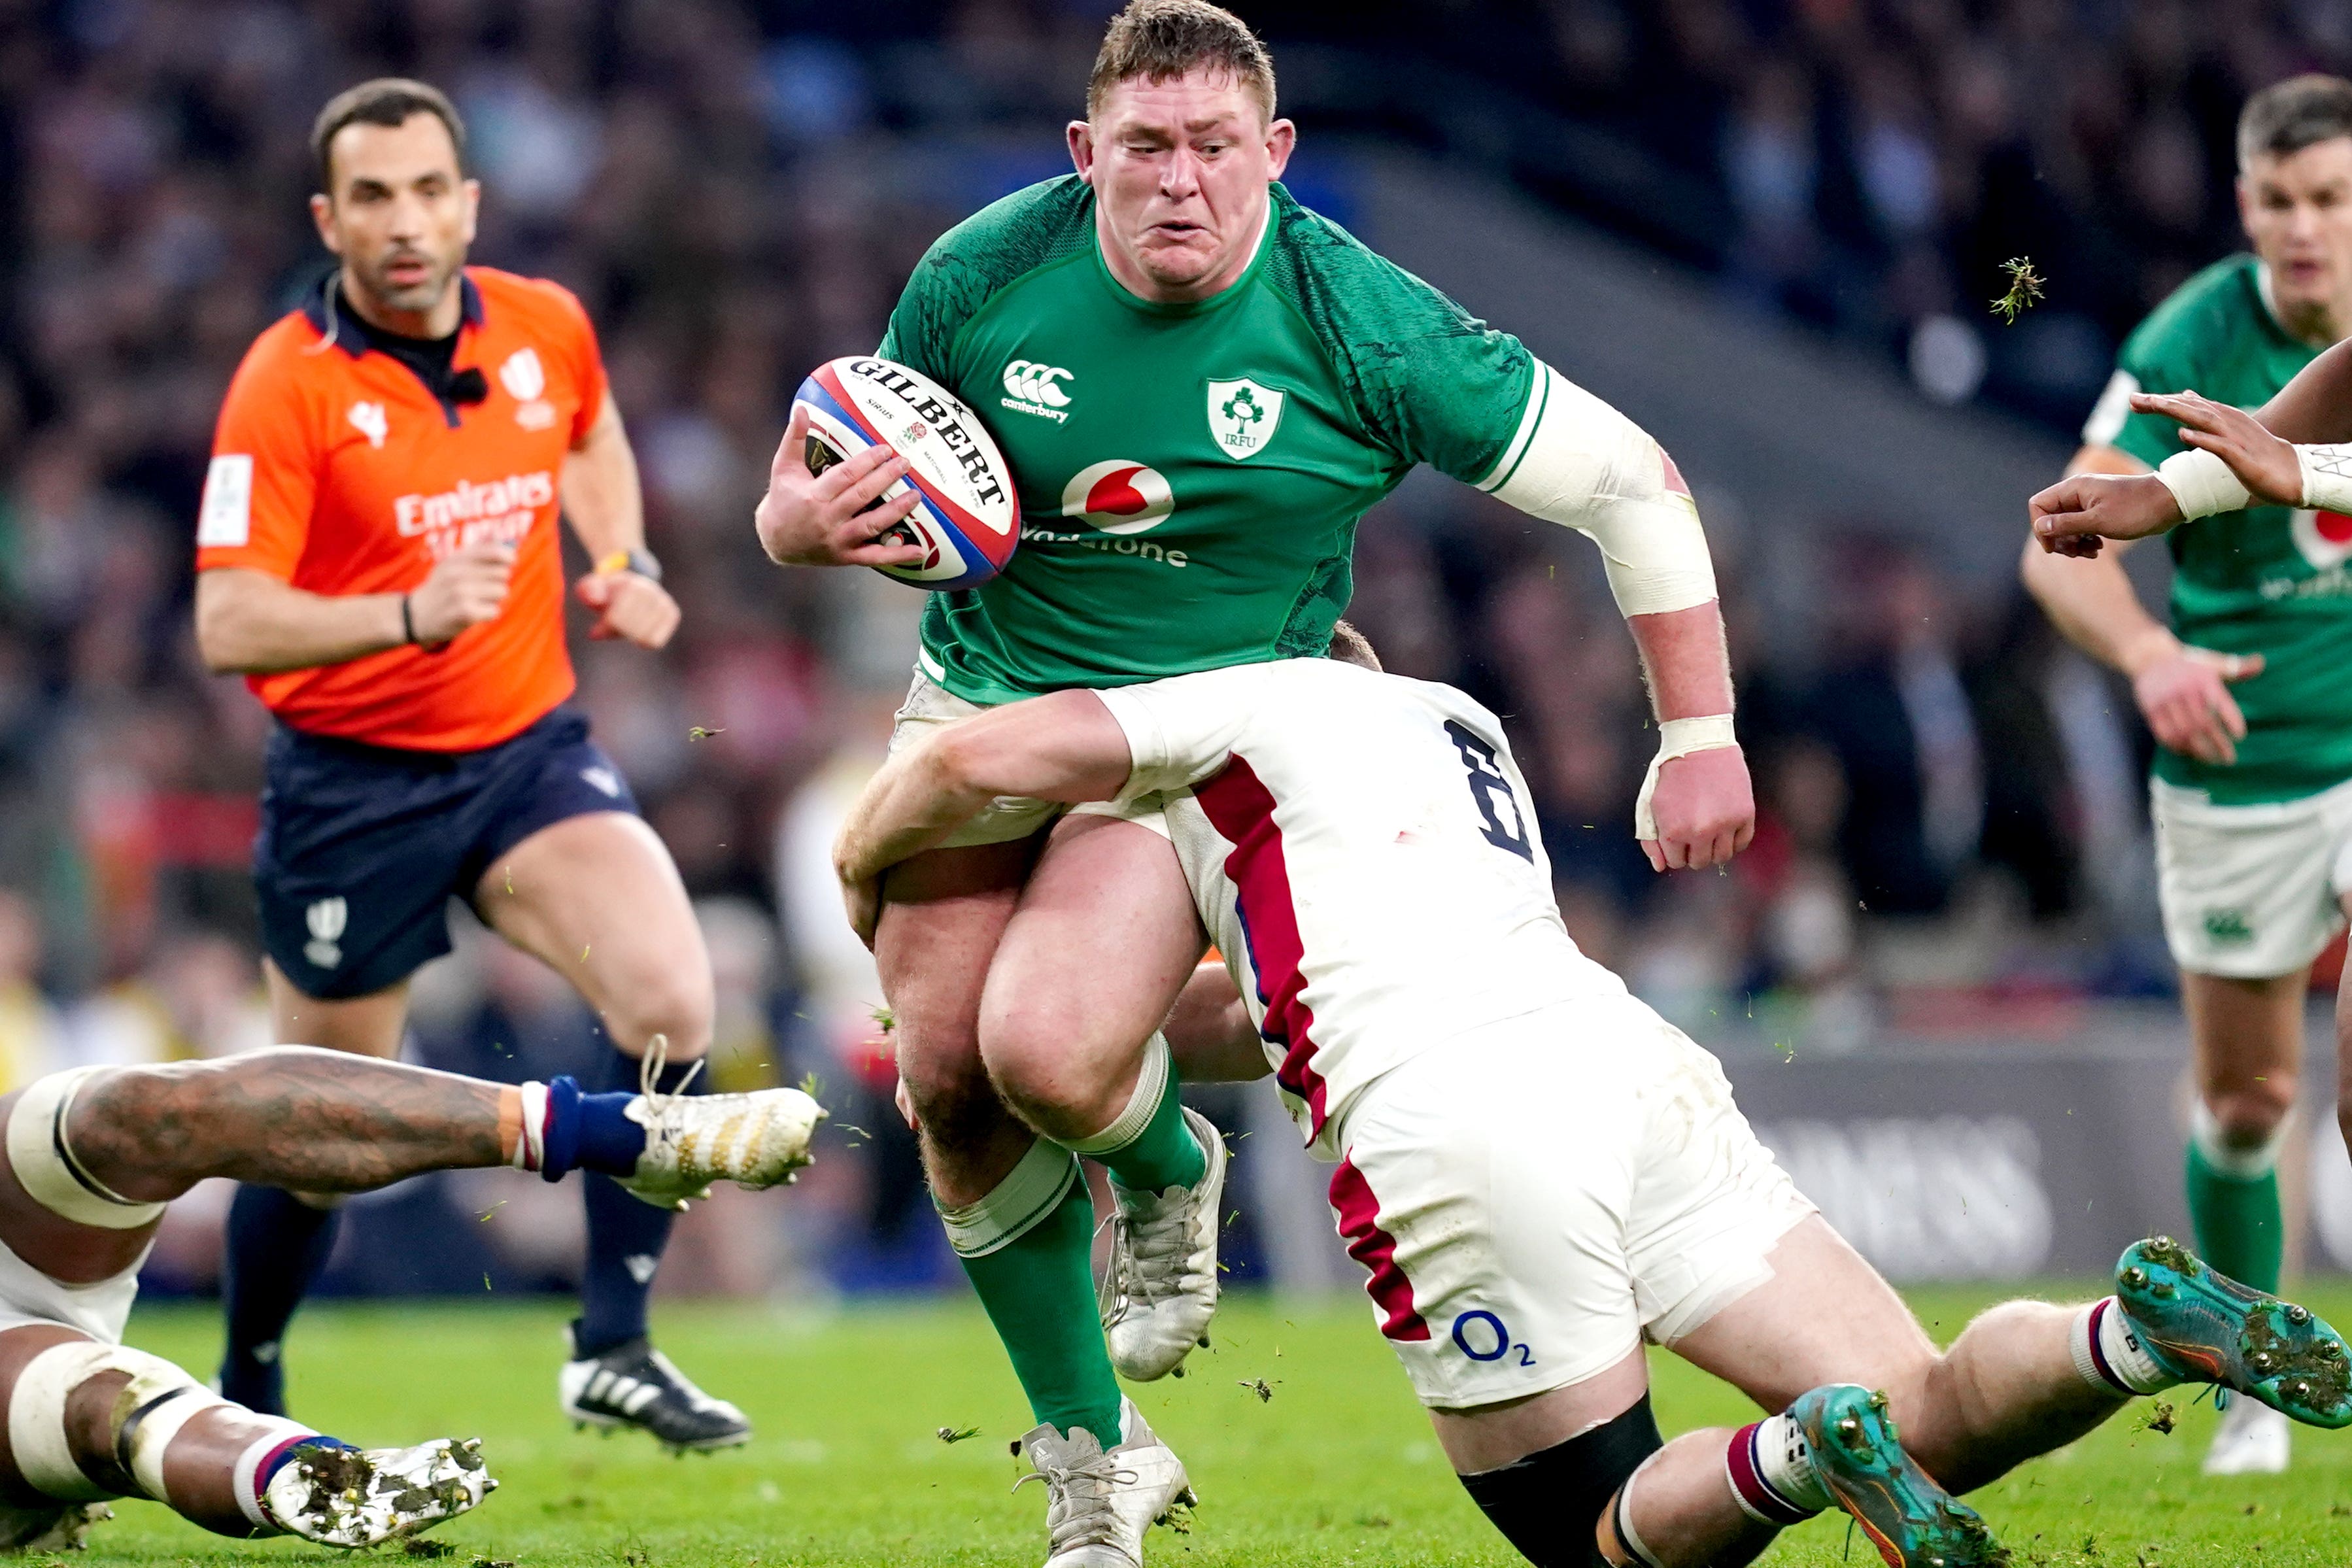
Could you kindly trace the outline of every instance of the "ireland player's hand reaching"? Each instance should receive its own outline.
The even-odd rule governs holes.
[[[908,471],[907,462],[877,444],[817,473],[807,463],[808,416],[805,408],[796,404],[772,465],[770,488],[755,510],[755,529],[768,558],[782,565],[919,565],[927,552],[921,545],[880,543],[876,537],[908,516],[920,499],[912,489],[884,502],[879,498]]]

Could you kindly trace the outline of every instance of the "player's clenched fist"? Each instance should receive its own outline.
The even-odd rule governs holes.
[[[1721,746],[1690,752],[1661,763],[1650,805],[1659,837],[1640,842],[1654,870],[1708,868],[1727,863],[1751,842],[1756,821],[1752,787],[1743,752],[1738,746]]]
[[[886,566],[919,564],[928,553],[921,545],[877,543],[876,537],[910,514],[919,499],[913,489],[876,507],[874,503],[908,470],[906,460],[878,445],[863,449],[818,475],[810,469],[806,458],[808,419],[805,407],[796,404],[772,465],[770,488],[755,510],[755,528],[763,551],[779,564]]]
[[[430,646],[446,643],[469,628],[498,616],[507,598],[517,552],[510,544],[486,542],[467,547],[437,562],[424,584],[409,596],[409,621],[417,642]]]
[[[594,572],[579,579],[574,593],[582,604],[601,612],[589,635],[596,640],[621,639],[647,649],[659,649],[670,640],[681,619],[679,607],[660,583],[635,571]]]
[[[2163,532],[2182,521],[2182,514],[2170,489],[2153,474],[2127,476],[2078,474],[2064,479],[2035,494],[2029,502],[2032,534],[2048,553],[2083,557],[2097,556],[2104,539],[2132,540]]]

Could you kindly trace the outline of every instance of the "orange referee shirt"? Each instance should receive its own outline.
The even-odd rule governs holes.
[[[555,283],[472,267],[461,275],[464,311],[452,369],[479,368],[489,384],[487,402],[446,405],[402,361],[370,348],[353,321],[329,316],[332,284],[257,338],[234,377],[220,416],[197,528],[197,569],[254,568],[314,593],[335,596],[415,591],[439,558],[484,540],[511,542],[519,553],[502,612],[436,650],[404,646],[335,665],[248,677],[248,686],[278,720],[299,731],[393,747],[453,753],[494,745],[521,731],[567,698],[576,684],[565,644],[558,493],[563,458],[597,420],[606,384],[593,328],[575,297]]]

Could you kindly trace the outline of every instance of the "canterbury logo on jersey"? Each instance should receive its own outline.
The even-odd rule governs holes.
[[[1064,423],[1072,398],[1060,384],[1074,379],[1071,371],[1032,360],[1017,359],[1007,363],[1002,380],[1008,396],[999,401],[1008,408]]]
[[[458,526],[524,514],[526,518],[555,500],[555,479],[549,470],[513,475],[483,485],[462,480],[454,489],[436,494],[412,494],[400,497],[394,503],[395,523],[402,536],[414,536]],[[475,531],[478,537],[486,536],[483,531]]]

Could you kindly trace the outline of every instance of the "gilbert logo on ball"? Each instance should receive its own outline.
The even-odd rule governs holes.
[[[803,382],[794,403],[806,410],[809,426],[807,461],[818,472],[874,446],[908,459],[910,470],[875,504],[914,490],[920,499],[907,518],[877,537],[923,546],[926,557],[916,565],[877,568],[884,574],[929,590],[972,588],[994,577],[1011,557],[1018,542],[1018,505],[1010,469],[995,443],[970,408],[945,389],[911,369],[873,356],[845,356],[822,365]]]
[[[1174,511],[1174,500],[1168,480],[1154,468],[1129,460],[1117,459],[1091,464],[1069,479],[1063,491],[1063,516],[1082,521],[1100,532],[1117,535],[1137,534],[1156,527]]]

